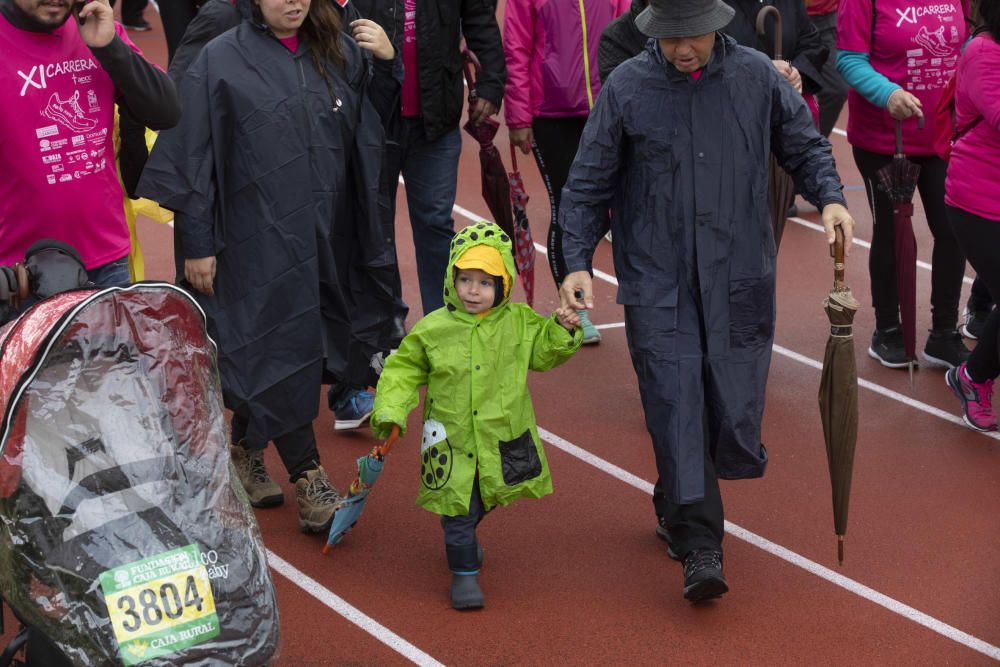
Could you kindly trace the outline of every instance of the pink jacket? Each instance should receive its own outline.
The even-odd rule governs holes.
[[[506,0],[504,21],[504,44],[508,74],[504,103],[506,121],[509,128],[529,127],[535,117],[578,117],[587,115],[600,90],[598,70],[598,46],[601,34],[609,22],[629,9],[632,0]]]
[[[988,34],[980,34],[968,44],[958,64],[956,96],[956,125],[963,128],[982,116],[978,124],[961,137],[952,149],[946,180],[946,203],[981,217],[1000,221],[1000,197],[996,196],[1000,188],[1000,94],[1000,46]]]

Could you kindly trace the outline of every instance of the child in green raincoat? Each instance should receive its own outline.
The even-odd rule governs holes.
[[[496,224],[483,222],[462,229],[453,237],[443,295],[446,306],[422,317],[389,358],[379,380],[371,424],[376,437],[385,438],[395,423],[404,433],[408,414],[418,405],[420,386],[427,386],[423,415],[421,487],[416,503],[441,517],[448,562],[453,575],[451,588],[452,606],[457,609],[481,608],[484,600],[476,578],[483,556],[474,530],[488,511],[522,497],[538,498],[553,491],[549,469],[538,434],[527,382],[528,370],[546,371],[564,362],[578,349],[583,339],[576,311],[562,307],[550,318],[542,317],[525,304],[508,301],[515,272],[510,239]]]

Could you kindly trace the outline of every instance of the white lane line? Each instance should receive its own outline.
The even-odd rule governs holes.
[[[858,380],[859,386],[923,412],[960,426],[964,429],[968,428],[961,418],[931,405],[922,402],[873,382],[860,378]],[[779,354],[818,370],[822,370],[822,362],[793,351],[774,343],[773,350]],[[980,432],[981,435],[1000,441],[1000,432]]]
[[[820,225],[798,217],[790,217],[789,220],[804,227],[820,232],[825,233],[825,229]],[[871,249],[871,243],[862,239],[856,238],[852,240],[854,244],[867,249]],[[932,264],[919,260],[916,265],[920,268],[928,271],[932,271]],[[967,276],[963,276],[963,282],[972,285],[973,279]]]
[[[595,325],[595,328],[599,330],[621,328],[625,328],[625,322],[615,322],[613,323],[607,323],[603,324]]]
[[[846,137],[847,136],[847,132],[846,131],[839,128],[833,128],[833,133],[834,133],[838,135]]]
[[[430,667],[443,667],[443,664],[348,603],[342,598],[334,594],[319,583],[268,549],[267,556],[269,566],[320,602],[396,652],[418,665]]]
[[[731,522],[725,521],[725,530],[729,534],[856,595],[920,625],[940,635],[994,659],[1000,660],[1000,648],[954,627],[865,585],[838,573]],[[551,445],[648,495],[654,491],[652,484],[538,426],[539,436]]]

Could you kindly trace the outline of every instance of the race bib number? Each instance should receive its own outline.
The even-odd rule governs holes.
[[[154,658],[170,654],[212,638],[219,633],[219,624],[208,573],[201,559],[196,544],[120,566],[102,573],[100,579],[114,633],[119,645],[122,659],[126,667]]]

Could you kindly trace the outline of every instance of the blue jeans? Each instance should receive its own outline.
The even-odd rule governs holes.
[[[131,281],[128,260],[128,255],[94,268],[87,271],[88,279],[98,287],[107,287],[128,285]]]
[[[448,263],[450,242],[454,234],[454,222],[451,216],[456,194],[459,158],[461,151],[461,136],[458,127],[432,142],[426,139],[422,118],[403,118],[400,138],[401,170],[405,181],[407,202],[415,249],[417,268],[423,311],[425,315],[443,306],[443,287]]]

